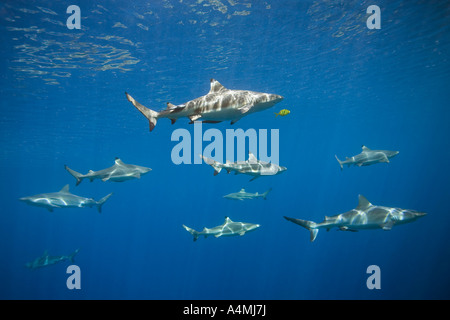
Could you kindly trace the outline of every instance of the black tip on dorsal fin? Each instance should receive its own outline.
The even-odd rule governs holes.
[[[210,89],[209,93],[214,93],[219,92],[226,89],[225,88],[225,87],[216,80],[215,79],[211,79],[210,84]]]

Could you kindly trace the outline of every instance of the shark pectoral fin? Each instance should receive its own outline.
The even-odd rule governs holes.
[[[62,208],[60,206],[52,204],[51,205],[50,203],[51,207],[47,207],[47,209],[51,212],[55,211],[54,210],[54,208]]]
[[[213,236],[216,238],[217,238],[221,236],[222,234],[223,233],[218,233]],[[206,238],[206,235],[205,236]]]
[[[135,172],[132,176],[138,179],[142,178],[141,177],[140,173],[138,171],[136,174]]]
[[[249,111],[253,105],[249,104],[245,105],[239,108],[238,110],[243,114]]]
[[[391,230],[394,225],[394,221],[390,220],[392,221],[388,221],[388,222],[381,225],[380,225],[383,230],[387,231]]]
[[[167,102],[167,110],[173,110],[178,108],[179,107],[169,102]]]
[[[245,231],[242,231],[238,233],[241,237],[242,236],[245,234]]]
[[[189,124],[193,124],[194,122],[195,121],[199,119],[199,117],[200,119],[202,115],[201,114],[197,114],[195,115],[189,116],[190,121],[191,120]]]
[[[105,182],[109,180],[110,178],[110,176],[108,176],[104,178],[103,177],[102,181]]]
[[[170,119],[171,121],[172,126],[174,123],[175,125],[175,123],[177,119]]]
[[[385,155],[387,154],[383,154],[383,158],[382,161],[388,163],[390,162],[387,156]]]
[[[238,121],[240,119],[235,119],[231,121],[230,124],[232,125]]]

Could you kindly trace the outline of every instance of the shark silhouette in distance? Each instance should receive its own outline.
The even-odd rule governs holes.
[[[174,105],[167,102],[167,109],[157,112],[143,106],[127,93],[125,93],[127,98],[149,121],[150,131],[152,131],[156,125],[158,119],[163,118],[169,118],[173,125],[177,119],[185,117],[189,118],[191,124],[195,121],[201,121],[205,123],[218,123],[224,121],[229,121],[233,124],[240,119],[245,116],[252,113],[262,111],[271,107],[283,100],[283,97],[275,94],[262,93],[244,90],[230,90],[221,85],[217,80],[211,79],[210,84],[210,90],[207,95],[192,100],[180,105]]]
[[[285,219],[301,226],[310,231],[310,241],[314,241],[317,236],[319,229],[325,229],[328,231],[333,228],[337,228],[343,231],[351,231],[355,232],[359,230],[372,229],[377,229],[390,230],[395,226],[412,222],[427,214],[413,210],[372,205],[364,196],[359,195],[359,202],[356,208],[348,212],[329,217],[325,217],[324,221],[320,223],[287,217]]]
[[[249,199],[255,199],[260,197],[264,199],[265,201],[267,198],[267,196],[272,189],[272,188],[261,194],[257,193],[259,192],[253,193],[247,193],[243,187],[239,192],[229,194],[224,196],[224,198],[234,200],[238,200],[243,201]]]
[[[248,160],[244,161],[231,162],[227,160],[225,164],[220,163],[212,159],[210,159],[201,155],[200,156],[205,162],[214,168],[214,176],[218,174],[224,168],[229,174],[232,170],[236,174],[245,174],[253,176],[253,177],[250,181],[254,180],[261,176],[274,175],[279,174],[287,170],[287,168],[276,164],[259,160],[249,151],[249,156]]]
[[[136,165],[126,164],[118,158],[116,158],[115,163],[112,167],[98,171],[94,171],[90,170],[87,174],[82,174],[75,171],[71,169],[65,164],[65,169],[77,180],[76,184],[77,186],[81,183],[83,179],[89,179],[91,182],[96,179],[100,179],[104,181],[122,182],[127,180],[136,179],[140,179],[141,176],[147,173],[153,169]]]
[[[96,207],[100,214],[102,211],[102,206],[110,197],[112,193],[109,194],[98,201],[93,200],[95,199],[82,197],[70,193],[69,189],[69,185],[67,184],[58,192],[41,194],[20,198],[19,200],[24,202],[30,205],[35,206],[42,207],[48,209],[51,213],[56,208],[71,208]]]
[[[183,226],[187,231],[193,235],[193,240],[196,241],[200,235],[205,237],[205,238],[209,236],[213,236],[217,238],[223,236],[238,236],[236,235],[242,236],[246,233],[252,231],[256,229],[261,226],[258,224],[247,223],[241,222],[233,222],[230,218],[226,217],[223,224],[209,229],[205,227],[201,232],[195,230],[184,225]]]
[[[25,267],[32,269],[35,269],[44,267],[68,260],[72,263],[74,263],[74,259],[75,255],[79,252],[79,248],[69,255],[53,256],[49,255],[47,250],[45,251],[43,255],[37,258],[33,261],[25,264]]]
[[[353,165],[361,167],[362,166],[367,166],[378,163],[390,163],[389,159],[399,154],[399,151],[379,150],[373,150],[363,145],[361,153],[352,157],[346,157],[346,160],[342,161],[335,155],[336,158],[342,170],[345,163],[349,167]]]

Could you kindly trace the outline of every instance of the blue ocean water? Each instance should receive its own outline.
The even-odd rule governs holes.
[[[88,1],[0,1],[1,72],[0,77],[0,202],[0,299],[446,299],[450,299],[450,211],[449,207],[450,115],[450,8],[446,1],[254,1],[216,0]],[[211,77],[229,88],[281,94],[285,99],[270,110],[249,115],[232,126],[228,122],[204,125],[205,129],[279,129],[279,163],[289,169],[282,174],[250,181],[248,175],[213,175],[213,169],[205,164],[174,164],[170,155],[177,142],[171,141],[173,131],[182,127],[194,133],[186,118],[171,126],[170,121],[162,118],[150,134],[147,120],[126,100],[125,91],[151,109],[163,109],[167,101],[178,105],[207,93]],[[387,230],[370,230],[357,232],[321,231],[311,244],[308,231],[282,218],[287,216],[315,221],[356,208],[359,193],[375,204],[428,212],[421,220]],[[58,209],[52,212],[17,201],[21,197],[60,190],[67,183],[74,194],[98,199],[113,191],[100,215],[94,208]],[[111,166],[116,156],[128,163],[151,167],[152,171],[140,179],[123,182],[84,181],[78,186],[63,165],[83,173]],[[261,224],[260,229],[241,237],[201,238],[195,242],[182,224],[198,230],[222,224],[226,215],[234,220]],[[79,248],[75,261],[81,271],[81,289],[69,290],[66,285],[68,261],[32,271],[23,266],[48,251],[51,255],[66,255]],[[388,163],[340,169],[334,155],[343,158],[359,153],[363,144],[374,149],[400,150],[400,154]],[[273,189],[267,200],[229,201],[222,196],[244,188],[251,193]],[[381,29],[368,29],[366,8],[374,4],[381,8]],[[369,290],[366,285],[369,265],[380,266],[381,289]],[[69,5],[78,5],[81,10],[81,29],[67,29]],[[287,108],[291,114],[275,118],[274,112]]]

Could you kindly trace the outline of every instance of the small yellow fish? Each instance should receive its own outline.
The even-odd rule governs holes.
[[[281,116],[285,116],[289,114],[290,112],[290,110],[286,109],[282,109],[279,113],[275,113],[276,117],[279,115]]]

